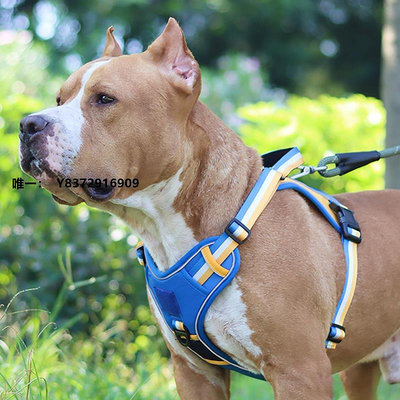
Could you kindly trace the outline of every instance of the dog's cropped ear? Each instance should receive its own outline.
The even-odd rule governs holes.
[[[149,47],[147,51],[152,57],[168,75],[176,86],[188,94],[192,93],[200,82],[200,70],[198,65],[187,45],[183,32],[178,23],[174,18],[170,18],[163,32]]]
[[[122,51],[120,47],[113,34],[114,28],[115,27],[111,26],[107,29],[107,35],[105,48],[103,52],[102,57],[117,57],[122,55]]]

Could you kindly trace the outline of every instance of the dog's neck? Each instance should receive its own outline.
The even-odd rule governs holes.
[[[198,102],[195,106],[187,123],[184,164],[178,172],[168,179],[136,192],[127,199],[115,201],[119,206],[117,214],[141,237],[160,270],[165,271],[197,243],[207,237],[221,234],[228,222],[234,217],[261,171],[261,161],[255,150],[245,146],[239,137],[232,131],[202,103]]]

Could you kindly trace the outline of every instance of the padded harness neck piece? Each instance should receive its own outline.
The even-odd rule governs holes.
[[[250,236],[252,227],[277,190],[293,189],[299,192],[312,202],[341,235],[347,266],[346,279],[342,295],[337,306],[326,344],[326,348],[333,349],[345,337],[345,329],[343,323],[353,297],[357,278],[357,245],[361,240],[361,232],[352,212],[331,196],[312,188],[300,182],[287,178],[288,174],[304,162],[298,148],[290,148],[268,153],[262,156],[264,169],[236,216],[231,221],[221,235],[205,239],[195,246],[164,273],[159,270],[147,249],[140,243],[137,248],[138,261],[145,266],[145,275],[149,292],[168,326],[175,334],[179,342],[208,363],[231,369],[264,380],[262,375],[249,371],[212,343],[204,331],[204,322],[207,311],[214,300],[232,280],[239,270],[240,262],[240,255],[237,247],[245,242]]]

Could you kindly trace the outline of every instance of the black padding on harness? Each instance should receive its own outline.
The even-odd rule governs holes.
[[[284,148],[286,149],[282,149],[274,151],[269,152],[261,155],[263,166],[267,168],[272,168],[288,151],[292,149],[293,148]]]
[[[204,359],[214,361],[221,361],[221,358],[210,351],[203,343],[199,341],[195,341],[191,340],[189,343],[188,347],[192,350],[198,355],[202,357]]]
[[[366,165],[372,162],[379,160],[382,157],[378,151],[368,151],[366,152],[337,153],[338,162],[336,164],[340,171],[340,175],[345,174],[353,170]]]
[[[184,324],[183,330],[177,329],[173,329],[174,333],[180,344],[192,350],[196,354],[202,358],[206,360],[217,361],[221,361],[221,358],[209,350],[201,341],[197,340],[193,340],[190,338],[191,334]]]

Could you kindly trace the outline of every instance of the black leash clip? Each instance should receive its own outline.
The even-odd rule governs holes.
[[[349,172],[366,165],[372,162],[379,160],[381,157],[381,153],[377,151],[366,151],[363,152],[338,153],[332,156],[325,157],[318,163],[318,167],[325,167],[329,164],[335,164],[335,168],[321,170],[317,171],[324,177],[331,177],[339,175],[343,175]]]

